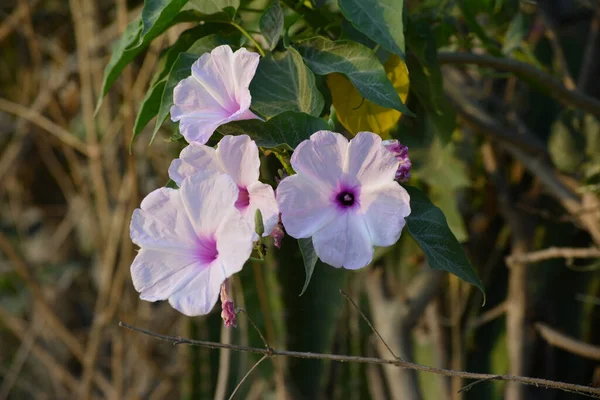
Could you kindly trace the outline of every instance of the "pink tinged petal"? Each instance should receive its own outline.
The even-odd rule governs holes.
[[[230,115],[239,110],[239,104],[235,97],[235,78],[233,75],[233,64],[234,60],[233,53],[230,47],[226,45],[222,45],[217,47],[210,52],[203,55],[192,65],[192,76],[225,112]]]
[[[150,193],[141,203],[141,209],[136,209],[133,214],[130,226],[130,235],[133,242],[141,247],[156,249],[173,252],[186,252],[194,247],[196,236],[195,231],[185,211],[179,190],[167,188],[160,188]]]
[[[391,246],[397,242],[406,223],[405,218],[411,213],[410,204],[410,198],[405,189],[393,181],[372,190],[363,191],[361,199],[361,212],[366,223],[373,245],[378,246]]]
[[[183,180],[180,191],[183,204],[188,216],[194,227],[198,237],[210,237],[216,232],[223,221],[233,212],[235,212],[234,204],[238,196],[238,190],[236,184],[228,175],[222,174],[217,175],[208,173],[193,175]]]
[[[140,292],[140,299],[153,302],[159,300],[166,300],[178,290],[185,285],[195,277],[198,268],[197,261],[190,255],[172,253],[142,248],[136,256],[131,266],[131,274],[134,286],[136,291]]]
[[[250,256],[253,246],[254,232],[239,212],[233,212],[225,219],[215,235],[217,241],[218,261],[223,267],[226,278],[240,271]]]
[[[233,72],[233,77],[235,78],[236,98],[241,109],[246,109],[250,107],[251,97],[249,89],[250,84],[254,76],[258,66],[260,58],[259,54],[251,52],[244,48],[241,48],[234,53]]]
[[[366,266],[371,262],[373,255],[373,248],[366,225],[361,216],[348,212],[333,221],[314,234],[312,238],[316,254],[322,261],[335,267],[343,267],[347,269],[358,269]]]
[[[279,207],[273,190],[271,186],[257,181],[247,187],[249,198],[249,202],[248,211],[244,215],[248,221],[252,220],[250,225],[254,228],[254,219],[257,209],[260,209],[263,218],[264,232],[263,236],[269,236],[279,221]]]
[[[372,187],[387,183],[394,180],[399,163],[392,153],[385,148],[380,137],[370,132],[359,132],[350,142],[348,149],[348,174],[357,178],[364,187]]]
[[[197,117],[188,117],[182,118],[179,124],[180,133],[188,143],[196,142],[203,144],[207,142],[218,127],[224,123],[222,119],[209,119],[201,117]]]
[[[277,189],[277,195],[276,197],[281,213],[282,222],[287,233],[294,238],[308,238],[314,234],[324,226],[329,223],[338,215],[334,204],[332,204],[331,193],[315,185],[314,182],[303,176],[298,174],[286,178],[282,180]]]
[[[257,181],[259,177],[260,161],[258,148],[255,142],[246,135],[235,136],[227,135],[222,138],[217,147],[216,153],[224,168],[224,171],[232,177],[239,187],[246,187]]]
[[[197,80],[193,77],[188,77],[179,82],[174,89],[173,94],[173,105],[170,110],[171,118],[175,122],[187,117],[192,118],[200,118],[208,120],[221,120],[227,118],[231,113],[227,112]]]
[[[223,167],[218,158],[214,148],[196,142],[192,142],[188,146],[184,148],[180,154],[180,158],[173,160],[169,168],[169,177],[180,186],[182,181],[187,177],[198,173],[208,171],[225,172]]]
[[[169,297],[169,302],[173,308],[188,316],[204,315],[209,313],[216,303],[219,297],[221,285],[226,278],[225,272],[221,264],[219,258],[207,266],[198,269],[194,278],[193,278]]]
[[[291,158],[291,163],[294,169],[297,173],[305,176],[316,184],[330,188],[334,188],[343,174],[348,144],[347,138],[338,133],[327,131],[319,131],[311,135],[310,140],[305,140],[297,146]]]

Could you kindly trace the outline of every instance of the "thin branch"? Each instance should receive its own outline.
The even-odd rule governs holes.
[[[360,309],[357,305],[344,291],[340,289],[340,294],[346,298],[359,313],[363,319],[369,326],[379,339],[384,345],[393,357],[396,359],[403,360],[396,355],[380,334],[370,321]]]
[[[236,313],[243,312],[254,328],[262,340],[264,344],[266,349],[270,351],[272,349],[265,338],[262,333],[249,315],[246,310],[242,308],[238,308],[237,310],[236,308]]]
[[[244,382],[247,378],[264,360],[270,356],[266,353],[262,358],[257,361],[253,366],[244,376],[235,388],[231,395],[230,394],[229,400],[232,400],[239,389]]]
[[[477,317],[472,320],[468,325],[468,329],[474,329],[479,327],[500,317],[506,313],[507,308],[507,304],[508,303],[504,302],[483,313]]]
[[[551,259],[560,258],[570,259],[579,258],[600,258],[600,249],[595,247],[585,248],[565,248],[551,247],[546,249],[542,250],[519,255],[512,255],[507,257],[506,260],[508,264],[520,263],[527,264],[535,263]]]
[[[397,360],[355,356],[303,352],[271,349],[267,349],[206,341],[196,340],[159,334],[121,322],[120,326],[161,340],[173,343],[174,345],[183,344],[198,346],[214,349],[227,349],[271,356],[280,356],[307,359],[315,359],[342,362],[353,362],[384,365],[395,365],[402,368],[448,376],[458,376],[468,379],[485,379],[503,381],[510,381],[538,387],[548,388],[585,395],[595,398],[600,398],[600,388],[598,388],[543,379],[518,376],[484,374],[459,371],[430,367],[418,364]]]
[[[583,92],[586,92],[589,85],[598,65],[598,58],[600,34],[600,6],[597,6],[595,14],[590,25],[590,32],[588,36],[583,60],[578,79],[577,88]]]
[[[535,67],[523,62],[518,61],[511,59],[468,53],[439,52],[438,57],[440,64],[473,64],[485,67],[489,67],[504,71],[511,72],[522,78],[536,82],[547,89],[548,94],[564,105],[577,107],[600,117],[600,101],[577,90],[570,90],[563,85],[559,80]]]
[[[83,154],[88,156],[88,147],[71,133],[40,114],[32,109],[0,97],[0,110],[19,117],[32,123],[43,129],[56,137],[62,142]]]
[[[541,337],[551,345],[557,347],[584,358],[600,361],[600,347],[586,343],[580,341],[567,335],[557,331],[544,323],[539,322],[535,324],[535,329],[539,332]]]
[[[546,28],[545,33],[546,38],[548,39],[552,48],[558,64],[558,68],[559,72],[562,76],[564,85],[568,90],[572,90],[576,88],[575,83],[569,71],[568,64],[558,36],[555,24],[551,16],[545,8],[544,2],[538,2],[537,8]]]

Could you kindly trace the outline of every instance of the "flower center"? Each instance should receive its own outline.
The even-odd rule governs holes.
[[[235,207],[239,210],[241,211],[248,207],[250,201],[249,194],[248,190],[246,188],[242,187],[238,187],[239,191],[238,197],[235,203]]]
[[[198,261],[203,264],[208,264],[215,260],[218,256],[217,244],[215,239],[212,237],[202,237],[197,240],[196,247],[196,256]]]
[[[336,200],[339,206],[347,208],[353,206],[355,202],[355,197],[353,193],[349,191],[342,191],[337,195]]]

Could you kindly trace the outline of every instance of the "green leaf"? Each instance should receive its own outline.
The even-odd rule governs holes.
[[[447,271],[457,276],[463,280],[476,286],[485,295],[484,287],[482,283],[467,257],[460,244],[448,226],[445,216],[440,209],[433,205],[426,195],[417,188],[405,186],[410,196],[411,214],[406,219],[408,231],[417,242],[423,251],[431,268]]]
[[[433,142],[429,147],[427,157],[422,167],[418,170],[418,174],[421,179],[429,185],[437,187],[449,192],[468,187],[472,184],[467,171],[466,164],[455,154],[456,150],[454,144],[450,143],[444,146],[440,141],[434,138]]]
[[[217,35],[209,35],[198,40],[184,53],[180,53],[170,70],[168,76],[165,77],[166,81],[161,100],[160,107],[158,111],[156,122],[151,141],[152,142],[158,131],[170,113],[170,109],[173,104],[173,90],[178,83],[191,75],[191,67],[196,60],[203,54],[222,44],[229,44],[229,42]]]
[[[488,36],[486,32],[477,21],[476,14],[478,10],[473,5],[481,4],[481,0],[476,0],[475,2],[468,0],[458,0],[457,4],[463,15],[465,21],[470,30],[478,37],[486,49],[493,55],[501,58],[503,55],[497,44]]]
[[[339,6],[344,16],[360,31],[387,50],[398,55],[404,59],[405,46],[403,12],[403,6],[404,0],[338,0]]]
[[[143,129],[160,110],[160,106],[170,71],[178,56],[182,53],[188,50],[193,53],[201,50],[199,45],[194,48],[195,43],[202,37],[207,35],[214,30],[215,25],[207,22],[206,24],[184,31],[173,45],[167,49],[162,53],[157,66],[157,72],[152,79],[151,86],[140,106],[134,127],[132,142]],[[221,32],[226,35],[234,34],[238,36],[238,32],[234,27],[229,27]]]
[[[217,129],[222,135],[237,135],[246,134],[256,141],[258,146],[266,148],[272,148],[285,146],[292,150],[301,142],[308,139],[316,131],[329,129],[327,122],[323,119],[311,116],[304,113],[286,112],[276,116],[265,122],[257,120],[237,121],[222,126]]]
[[[269,46],[269,50],[272,50],[277,44],[282,34],[284,23],[284,17],[279,0],[272,0],[260,18],[260,30]]]
[[[396,90],[387,77],[383,66],[369,48],[361,44],[351,41],[333,41],[320,37],[298,43],[296,47],[311,70],[318,75],[327,75],[333,73],[341,73],[349,79],[363,97],[383,107],[394,109],[409,115],[414,115],[402,102]]]
[[[240,0],[190,0],[189,3],[190,7],[202,13],[207,15],[216,14],[224,11],[228,14],[231,19],[233,19],[240,5]]]
[[[130,153],[131,151],[131,147],[135,139],[143,129],[157,114],[159,112],[161,101],[166,83],[166,79],[162,79],[149,89],[141,103],[134,125],[132,138],[130,144]]]
[[[528,32],[528,22],[526,16],[520,11],[513,19],[510,24],[506,33],[503,45],[502,52],[507,55],[511,53],[515,50],[521,47],[521,44],[525,37]]]
[[[252,97],[252,108],[266,117],[271,117],[287,111],[304,112],[311,115],[319,116],[324,107],[324,100],[315,83],[315,76],[307,67],[296,50],[290,47],[287,51],[269,54],[261,59],[256,73],[250,85],[250,90]]]
[[[581,167],[585,157],[586,143],[579,121],[575,113],[569,112],[565,112],[556,120],[552,126],[548,142],[548,148],[550,156],[553,162],[559,170],[571,173],[575,172]]]
[[[298,239],[299,248],[303,259],[306,276],[305,282],[301,292],[299,296],[302,296],[308,287],[316,264],[318,260],[313,244],[311,237],[306,239]]]
[[[150,44],[150,42],[179,20],[175,18],[188,0],[146,0],[140,17],[128,24],[123,35],[114,49],[110,60],[105,68],[102,88],[96,109],[100,107],[103,98],[127,64],[128,64]]]
[[[140,44],[148,37],[156,38],[161,33],[169,27],[171,22],[174,18],[188,1],[189,0],[145,0],[141,15],[142,25]]]
[[[407,64],[410,75],[410,89],[416,96],[431,119],[435,128],[436,135],[445,143],[449,142],[456,125],[456,116],[455,111],[445,94],[443,88],[443,80],[437,56],[437,49],[435,39],[429,23],[425,21],[413,22],[410,18],[407,27],[407,43],[411,51],[407,57]]]

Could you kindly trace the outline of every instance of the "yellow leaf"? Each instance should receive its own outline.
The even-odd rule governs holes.
[[[401,117],[401,113],[396,110],[382,107],[364,98],[344,75],[336,73],[327,76],[327,84],[331,92],[333,105],[336,110],[338,120],[351,134],[355,135],[361,131],[369,131],[378,134],[384,138],[389,138],[389,133]],[[387,76],[398,93],[401,100],[405,103],[409,90],[409,80],[407,67],[400,57],[392,55],[384,65]]]

